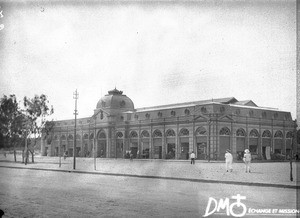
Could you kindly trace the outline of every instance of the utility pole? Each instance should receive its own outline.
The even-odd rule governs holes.
[[[73,168],[75,171],[76,163],[76,139],[77,139],[76,135],[76,131],[77,115],[78,115],[77,110],[77,101],[79,94],[77,91],[77,88],[76,90],[73,94],[73,99],[75,99],[75,108],[74,112],[75,118],[74,136],[73,154]]]

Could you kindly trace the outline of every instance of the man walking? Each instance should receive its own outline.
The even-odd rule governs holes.
[[[226,172],[229,172],[229,169],[231,173],[233,171],[232,167],[232,163],[233,159],[232,154],[231,154],[229,149],[227,149],[225,155],[226,170]]]
[[[245,164],[246,168],[246,173],[249,172],[250,174],[250,170],[251,156],[250,151],[247,149],[246,148],[243,160]]]
[[[191,160],[191,164],[195,164],[195,154],[193,150],[190,156]]]

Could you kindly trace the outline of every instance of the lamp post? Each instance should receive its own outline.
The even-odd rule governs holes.
[[[74,135],[74,139],[73,152],[73,168],[75,171],[76,163],[76,127],[77,113],[78,115],[77,110],[77,101],[79,94],[77,91],[77,88],[76,90],[73,94],[73,99],[75,99],[75,108],[74,112],[75,118]]]

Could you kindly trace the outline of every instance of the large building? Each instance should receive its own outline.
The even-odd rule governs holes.
[[[245,149],[249,148],[254,158],[261,159],[269,159],[275,155],[285,157],[289,155],[292,148],[296,151],[296,146],[292,145],[295,126],[290,113],[270,108],[259,107],[252,100],[239,101],[233,97],[174,104],[135,109],[133,101],[121,91],[114,89],[99,100],[91,117],[77,119],[76,137],[74,133],[74,120],[66,120],[56,121],[53,133],[43,138],[41,149],[43,155],[58,156],[59,151],[63,152],[68,151],[68,156],[73,156],[73,150],[74,140],[76,140],[76,156],[87,157],[93,157],[93,153],[96,157],[117,158],[125,158],[130,150],[137,158],[164,159],[187,159],[189,154],[194,151],[198,159],[214,159],[223,160],[226,149],[231,149],[234,158],[240,159]]]

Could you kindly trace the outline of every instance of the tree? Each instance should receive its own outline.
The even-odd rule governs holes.
[[[35,95],[32,99],[25,97],[24,98],[24,105],[23,114],[24,114],[26,118],[25,126],[25,152],[26,156],[25,160],[25,164],[27,164],[28,160],[28,153],[29,151],[32,155],[32,162],[34,162],[34,149],[36,145],[37,140],[37,136],[39,136],[47,121],[46,118],[51,115],[54,111],[52,105],[50,108],[49,103],[49,102],[46,95],[43,94],[39,96]],[[32,136],[33,136],[34,140],[30,147],[29,149],[27,143],[27,139]]]
[[[16,96],[12,94],[9,97],[5,95],[0,100],[0,132],[3,146],[6,145],[9,147],[13,147],[14,149],[14,159],[16,162],[16,146],[20,141],[20,140],[22,133],[22,125],[24,118],[25,118],[21,112],[17,102]]]

